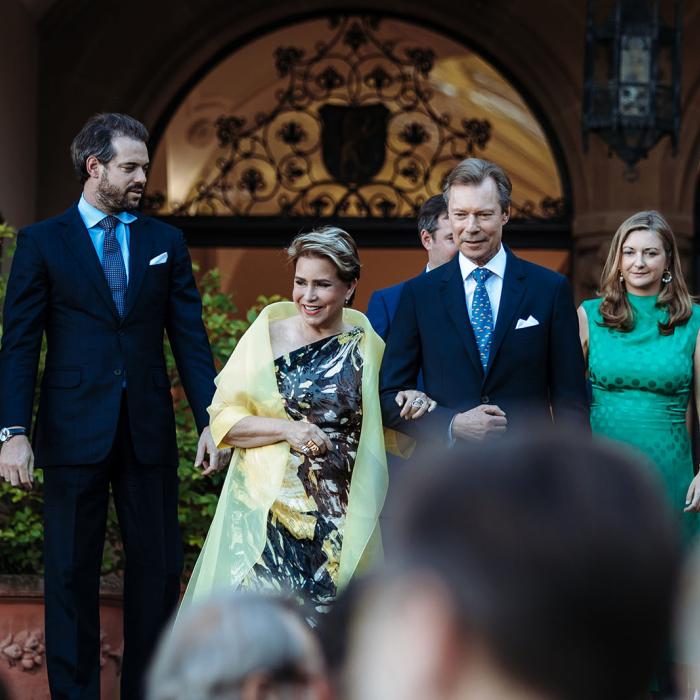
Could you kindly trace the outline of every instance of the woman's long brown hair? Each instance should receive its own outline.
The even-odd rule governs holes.
[[[600,325],[629,333],[634,327],[634,313],[627,296],[624,283],[620,278],[622,249],[627,238],[633,231],[646,230],[654,232],[660,237],[667,257],[667,269],[672,273],[672,281],[663,283],[657,301],[657,307],[668,309],[668,319],[666,323],[659,322],[659,333],[664,336],[673,334],[676,326],[685,324],[692,314],[692,300],[683,276],[677,245],[672,231],[666,219],[657,211],[642,211],[631,216],[622,223],[613,237],[605,265],[602,272],[599,295],[602,299],[600,310],[603,321]]]

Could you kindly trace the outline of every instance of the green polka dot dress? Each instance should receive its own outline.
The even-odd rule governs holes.
[[[691,318],[685,325],[677,326],[673,335],[663,336],[658,331],[658,321],[667,319],[666,311],[656,307],[656,296],[646,297],[629,294],[628,298],[635,314],[635,328],[627,333],[600,326],[599,298],[583,302],[589,329],[589,374],[592,386],[592,400],[590,418],[593,432],[632,446],[642,452],[658,470],[666,487],[674,511],[678,513],[686,542],[697,535],[700,524],[699,514],[683,514],[687,489],[693,477],[693,465],[690,440],[686,424],[686,412],[691,396],[693,381],[693,356],[700,323],[700,306],[694,304]]]

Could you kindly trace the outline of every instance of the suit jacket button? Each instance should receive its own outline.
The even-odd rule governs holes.
[[[115,369],[113,372],[114,374],[118,376],[122,374],[122,370],[120,369]]]
[[[484,404],[488,404],[490,403],[490,399],[488,395],[485,395],[481,396],[481,403]]]

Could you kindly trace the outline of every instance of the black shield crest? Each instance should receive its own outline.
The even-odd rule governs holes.
[[[384,164],[386,155],[387,124],[390,112],[383,104],[352,107],[353,106],[325,105],[318,110],[322,121],[322,156],[326,168],[337,181],[346,185],[361,185],[370,181],[381,169]]]

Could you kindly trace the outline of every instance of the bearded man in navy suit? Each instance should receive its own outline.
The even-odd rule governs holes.
[[[443,195],[436,195],[429,198],[421,207],[417,221],[420,241],[428,256],[428,260],[424,272],[428,272],[450,261],[457,252],[447,211],[447,206]],[[375,331],[386,341],[405,281],[376,291],[370,297],[367,310],[367,316]]]
[[[534,421],[574,422],[588,429],[588,411],[583,358],[578,336],[576,313],[569,284],[563,275],[520,259],[502,244],[502,229],[509,219],[512,184],[500,165],[472,157],[461,162],[449,175],[444,189],[450,221],[459,253],[450,263],[405,283],[391,329],[381,367],[380,386],[384,423],[422,440],[476,440]],[[403,421],[396,393],[415,389],[421,372],[426,395],[437,404],[417,420]],[[421,410],[427,399],[419,396],[412,403]]]
[[[0,475],[14,485],[32,488],[34,463],[44,471],[44,546],[47,665],[52,699],[99,699],[99,580],[110,486],[117,511],[125,552],[124,635],[121,698],[141,699],[143,673],[161,631],[178,601],[183,556],[178,521],[178,454],[173,407],[163,345],[166,331],[200,435],[196,464],[207,473],[226,465],[229,451],[218,451],[209,433],[206,409],[213,395],[215,370],[202,317],[202,308],[185,242],[180,230],[135,212],[144,191],[149,161],[145,126],[124,114],[101,114],[90,119],[73,141],[70,155],[84,190],[79,202],[61,215],[20,231],[6,294],[0,368]],[[43,333],[48,343],[33,449],[27,438]]]

